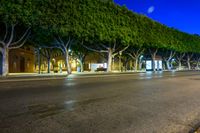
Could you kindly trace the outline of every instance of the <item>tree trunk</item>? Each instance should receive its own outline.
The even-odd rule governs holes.
[[[191,70],[191,63],[190,62],[193,56],[193,54],[187,54],[187,60],[188,70]]]
[[[138,69],[138,58],[136,56],[135,61],[135,71],[139,70]]]
[[[127,61],[125,64],[125,71],[128,71],[128,67],[129,63]],[[129,69],[130,69],[130,68],[129,67]]]
[[[81,72],[84,72],[84,65],[82,61],[80,62]]]
[[[142,68],[142,61],[139,61],[139,69],[141,72]]]
[[[155,73],[156,70],[155,65],[155,61],[156,55],[158,51],[158,49],[154,49],[156,50],[149,50],[152,58],[152,68]],[[153,51],[153,52],[152,53],[152,51]]]
[[[170,61],[168,60],[166,60],[167,70],[171,70]]]
[[[179,68],[178,66],[178,70],[181,70],[182,66],[182,63],[181,62],[185,55],[185,53],[180,54],[182,53],[178,54],[176,58],[177,58]]]
[[[172,60],[170,63],[171,67],[170,65],[171,70],[174,68]]]
[[[190,59],[188,58],[187,60],[188,70],[192,70],[191,69]]]
[[[163,66],[163,70],[166,70],[166,63],[164,59],[162,65]]]
[[[83,60],[79,59],[78,58],[78,62],[80,63],[81,72],[84,72],[84,65]]]
[[[181,60],[178,61],[179,67],[178,69],[181,70],[182,66]]]
[[[112,50],[113,49],[109,48],[108,53],[108,59],[107,68],[107,72],[111,72],[112,71],[111,66],[112,68]]]
[[[172,59],[175,55],[175,52],[171,51],[170,50],[170,55],[167,57],[165,57],[167,69],[170,70],[172,69],[172,65],[171,62],[172,64]],[[167,51],[167,53],[168,53],[168,52]]]
[[[196,69],[199,70],[199,60],[197,60]]]
[[[2,76],[7,76],[9,72],[9,61],[8,60],[9,56],[9,52],[8,48],[4,48],[3,50],[2,57],[3,55],[2,60]]]
[[[50,58],[47,59],[48,65],[48,73],[50,73]]]
[[[152,66],[154,73],[156,71],[155,64],[156,66],[155,61],[155,56],[153,56],[152,59]]]
[[[65,55],[66,59],[67,71],[68,74],[71,74],[72,73],[70,64],[69,59],[69,53],[67,49]]]
[[[121,55],[119,55],[119,62],[118,66],[119,72],[123,71],[121,69],[122,66],[121,65]]]

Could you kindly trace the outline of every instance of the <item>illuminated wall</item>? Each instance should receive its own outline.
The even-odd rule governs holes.
[[[9,51],[9,72],[12,73],[26,72],[30,72],[30,73],[35,71],[35,67],[34,63],[35,65],[35,60],[34,49],[30,47],[26,47],[26,46],[18,49],[14,49]]]

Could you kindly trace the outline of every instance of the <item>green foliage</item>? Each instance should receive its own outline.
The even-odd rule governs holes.
[[[41,41],[47,44],[52,41],[54,36],[59,36],[67,40],[69,36],[74,38],[79,41],[87,42],[87,44],[95,46],[101,43],[109,47],[115,43],[120,47],[124,47],[124,45],[130,45],[134,47],[157,48],[176,51],[181,52],[191,52],[200,53],[200,37],[196,35],[191,35],[169,27],[152,20],[145,16],[136,14],[129,10],[124,6],[120,6],[115,4],[112,0],[65,0],[67,1],[59,0],[14,0],[1,0],[0,13],[1,19],[0,21],[11,23],[21,23],[33,26],[34,39]]]
[[[32,23],[36,21],[36,17],[37,11],[35,9],[35,7],[34,0],[1,0],[0,12],[0,16],[1,20],[0,21],[2,21],[9,24],[21,24],[30,25],[34,24]]]

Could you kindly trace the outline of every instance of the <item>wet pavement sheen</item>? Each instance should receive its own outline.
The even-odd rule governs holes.
[[[187,133],[195,127],[200,121],[200,72],[178,72],[125,74],[117,75],[118,74],[106,75],[72,75],[64,79],[39,81],[11,82],[0,83],[0,133]]]

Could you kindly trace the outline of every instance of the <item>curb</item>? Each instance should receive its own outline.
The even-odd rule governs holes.
[[[30,81],[40,81],[38,80],[42,81],[41,80],[43,81],[48,80],[52,80],[63,79],[67,78],[67,75],[64,75],[60,76],[25,76],[21,77],[23,76],[13,77],[0,78],[0,83],[7,82],[15,82]]]

